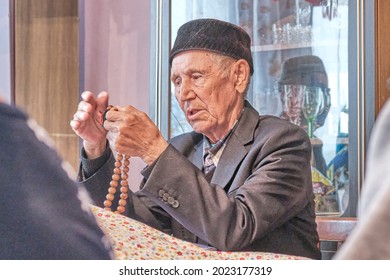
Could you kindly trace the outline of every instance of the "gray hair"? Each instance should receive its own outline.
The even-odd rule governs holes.
[[[231,57],[212,52],[211,51],[210,57],[214,62],[217,66],[220,71],[221,71],[223,79],[224,78],[228,78],[230,74],[230,70],[232,66],[232,65],[238,60]],[[250,75],[248,78],[247,85],[244,92],[244,97],[245,99],[249,88],[250,80]]]

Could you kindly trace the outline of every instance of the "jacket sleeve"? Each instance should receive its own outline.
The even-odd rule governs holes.
[[[89,167],[96,171],[89,178],[83,178],[82,166],[80,165],[78,179],[79,177],[79,183],[85,186],[93,201],[94,205],[104,208],[104,204],[114,169],[115,158],[109,147],[108,147],[106,151],[102,156],[102,158],[97,159],[96,164],[86,159],[82,160],[82,164],[88,162],[88,167]],[[137,220],[162,231],[169,233],[170,223],[168,216],[158,205],[154,205],[149,199],[141,194],[136,195],[130,190],[128,191],[129,196],[125,214],[127,216]],[[120,191],[118,190],[115,195],[115,198],[111,207],[113,209],[117,208],[119,199]],[[103,158],[106,158],[104,163]]]

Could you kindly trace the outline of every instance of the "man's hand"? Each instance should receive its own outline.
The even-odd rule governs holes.
[[[131,106],[124,107],[115,107],[106,113],[106,120],[104,123],[104,128],[116,134],[115,145],[116,152],[132,156],[136,156],[141,158],[145,163],[149,165],[160,156],[163,151],[167,148],[168,144],[157,127],[147,115],[146,113],[142,112]]]
[[[108,103],[108,92],[102,92],[95,98],[92,92],[87,91],[82,93],[81,97],[82,99],[79,104],[76,112],[71,120],[70,125],[76,134],[84,140],[83,142],[84,148],[88,158],[93,159],[99,157],[104,151],[106,147],[106,139],[107,131],[102,126],[102,120],[105,109],[106,110]]]

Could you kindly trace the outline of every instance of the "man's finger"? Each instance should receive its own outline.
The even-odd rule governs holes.
[[[99,93],[96,100],[96,105],[99,111],[102,113],[105,111],[108,106],[108,93],[104,91],[103,91]]]

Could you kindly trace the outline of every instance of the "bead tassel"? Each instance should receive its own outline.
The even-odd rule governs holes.
[[[129,160],[129,156],[118,154],[115,164],[115,167],[113,171],[112,179],[110,183],[104,204],[105,210],[112,211],[111,207],[113,201],[115,197],[115,194],[119,185],[119,179],[120,181],[120,193],[121,191],[120,198],[118,204],[117,210],[114,212],[121,214],[125,212],[125,207],[127,203],[128,193],[129,190],[128,185],[128,174],[130,161]]]

